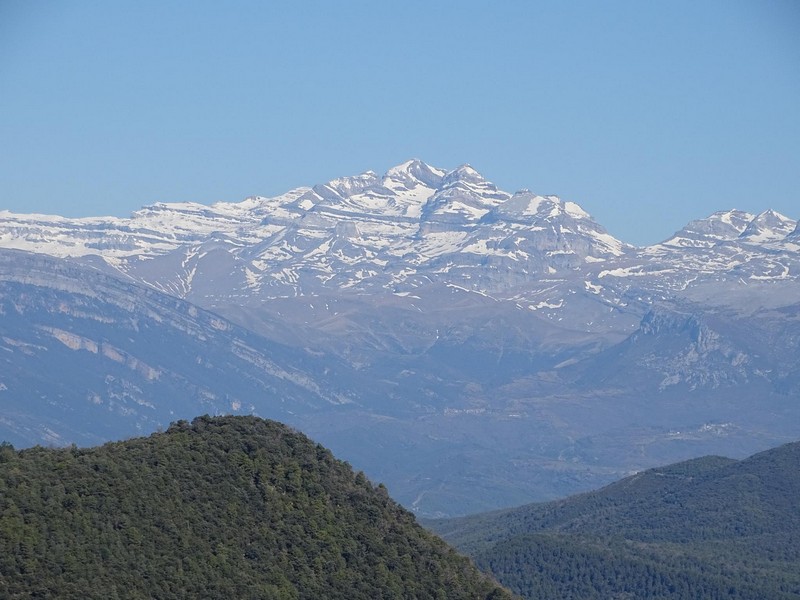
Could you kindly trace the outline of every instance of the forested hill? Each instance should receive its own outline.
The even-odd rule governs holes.
[[[731,598],[759,600],[800,598],[800,443],[792,443],[737,461],[719,457],[706,457],[639,473],[597,491],[554,502],[528,505],[515,509],[432,523],[433,528],[457,547],[473,555],[478,565],[493,573],[501,583],[529,598],[672,598]]]
[[[382,485],[374,487],[366,478],[332,456],[328,450],[280,424],[251,417],[198,418],[191,422],[177,422],[164,433],[90,449],[47,449],[39,447],[17,452],[7,444],[0,446],[0,598],[58,597],[63,598],[261,598],[290,599],[461,598],[466,599],[511,597],[440,540],[417,525],[413,516],[390,499]]]

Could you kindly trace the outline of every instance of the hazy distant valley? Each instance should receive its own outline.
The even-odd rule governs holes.
[[[412,160],[381,175],[369,172],[267,198],[253,197],[239,203],[153,205],[125,219],[99,217],[83,219],[0,213],[1,392],[0,437],[17,445],[91,443],[150,433],[177,419],[208,413],[254,414],[290,423],[386,486],[401,503],[423,516],[448,516],[554,498],[595,487],[645,468],[712,453],[738,458],[800,437],[800,231],[795,220],[768,210],[758,215],[729,210],[694,221],[660,244],[638,249],[612,237],[575,203],[530,192],[504,193],[469,166],[447,171]]]

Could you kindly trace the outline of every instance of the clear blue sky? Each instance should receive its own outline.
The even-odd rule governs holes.
[[[0,0],[0,209],[79,216],[110,214],[122,216],[156,201],[238,201],[249,195],[269,195],[370,169],[380,172],[413,156],[448,169],[467,162],[508,192],[524,187],[578,202],[614,235],[635,244],[657,243],[692,219],[733,207],[756,212],[771,208],[800,219],[800,2],[794,0],[469,2],[302,1]]]

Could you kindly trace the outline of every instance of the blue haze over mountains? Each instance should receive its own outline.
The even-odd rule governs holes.
[[[414,159],[380,175],[370,172],[292,191],[275,198],[251,197],[240,203],[152,205],[125,219],[100,217],[79,219],[0,212],[0,357],[0,437],[17,445],[91,443],[143,434],[201,413],[256,414],[290,423],[386,485],[398,500],[424,516],[448,516],[553,498],[589,489],[641,469],[705,454],[739,457],[800,437],[800,229],[792,218],[767,210],[758,216],[731,209],[698,219],[660,244],[639,248],[614,238],[575,203],[525,190],[511,194],[497,188],[468,165],[447,172]]]

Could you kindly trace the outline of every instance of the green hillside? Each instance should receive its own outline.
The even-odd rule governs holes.
[[[249,417],[201,418],[177,423],[164,433],[90,449],[47,449],[38,447],[18,452],[6,444],[0,447],[0,598],[239,598],[244,599],[511,598],[444,543],[417,525],[413,516],[390,499],[382,486],[374,487],[366,478],[332,456],[328,450],[280,424]]]
[[[432,527],[447,540],[474,557],[478,565],[492,573],[501,583],[528,598],[553,598],[650,598],[699,599],[732,598],[759,600],[800,598],[800,443],[793,443],[738,461],[717,457],[707,457],[642,472],[594,492],[559,501],[525,506],[514,509],[431,523]]]

